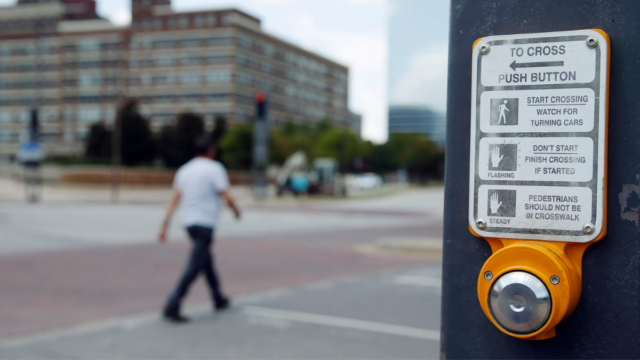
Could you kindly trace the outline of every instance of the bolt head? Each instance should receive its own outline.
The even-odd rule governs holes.
[[[558,276],[554,275],[552,277],[551,275],[550,282],[554,285],[556,285],[560,283],[560,278]]]
[[[485,229],[487,226],[486,222],[482,219],[477,219],[476,222],[476,226],[480,229]]]
[[[480,52],[483,56],[484,55],[488,54],[490,50],[490,46],[488,44],[484,44],[480,46]]]
[[[589,235],[593,234],[595,230],[595,226],[592,224],[590,223],[586,223],[583,228],[583,232],[585,235]]]
[[[488,271],[486,272],[485,272],[484,276],[485,280],[489,281],[492,280],[493,276],[492,272]]]
[[[586,43],[589,48],[595,48],[598,46],[598,42],[596,38],[592,37],[588,37],[586,40]]]

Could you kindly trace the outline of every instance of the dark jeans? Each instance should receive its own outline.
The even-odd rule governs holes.
[[[198,226],[190,226],[187,230],[193,243],[193,247],[186,267],[183,274],[171,296],[170,296],[167,308],[176,310],[179,309],[181,301],[187,294],[190,286],[197,277],[200,272],[204,273],[210,289],[212,299],[216,304],[224,299],[216,271],[215,269],[214,258],[210,249],[213,242],[213,228]]]

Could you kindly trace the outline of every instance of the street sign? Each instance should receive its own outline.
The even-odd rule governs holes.
[[[608,36],[597,30],[575,31],[483,37],[474,45],[472,63],[471,142],[469,221],[471,230],[477,235],[489,238],[522,239],[575,242],[589,242],[604,234],[605,226],[606,133],[607,116],[609,49]]]
[[[42,161],[43,157],[43,153],[42,148],[39,142],[35,141],[28,141],[20,144],[19,149],[17,156],[20,163],[31,166],[38,165]]]

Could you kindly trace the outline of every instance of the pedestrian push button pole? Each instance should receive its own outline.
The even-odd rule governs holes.
[[[517,338],[542,340],[555,336],[555,327],[572,313],[579,301],[582,287],[582,257],[588,246],[604,237],[606,232],[606,188],[607,118],[610,47],[608,35],[601,29],[483,37],[472,46],[472,83],[469,226],[472,233],[487,240],[493,253],[480,271],[477,287],[480,304],[486,316],[503,333]]]

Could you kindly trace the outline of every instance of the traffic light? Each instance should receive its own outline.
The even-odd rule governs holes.
[[[256,118],[260,120],[265,119],[266,119],[267,115],[267,101],[266,96],[263,92],[259,92],[255,95],[256,109]]]

